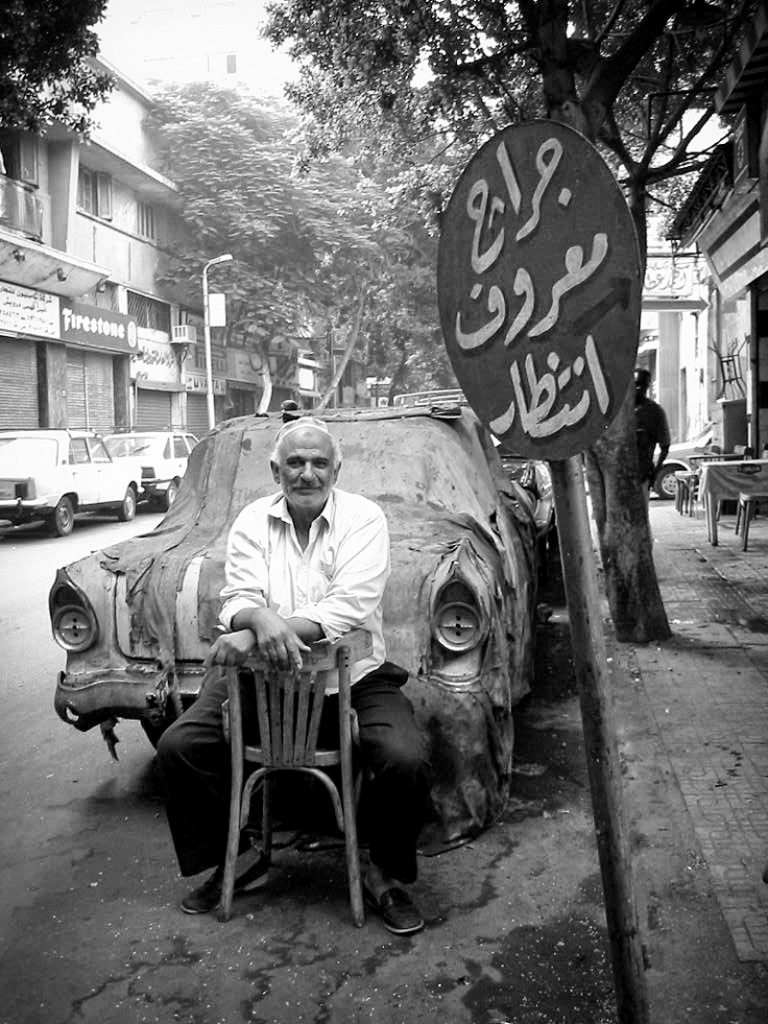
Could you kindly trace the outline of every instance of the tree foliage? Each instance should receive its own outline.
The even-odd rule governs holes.
[[[79,132],[87,133],[93,108],[111,89],[111,77],[93,68],[88,59],[98,53],[98,39],[92,28],[103,16],[108,0],[8,0],[0,6],[0,127],[17,128],[35,132],[54,120]]]
[[[286,46],[302,70],[288,93],[309,118],[304,136],[308,159],[355,144],[366,159],[383,165],[397,153],[396,185],[418,202],[426,224],[435,227],[469,155],[504,126],[539,116],[574,126],[599,146],[623,186],[645,258],[648,215],[665,182],[693,171],[703,157],[695,142],[713,115],[712,98],[758,0],[556,0],[328,0],[320,6],[308,0],[278,0],[271,4],[268,34],[275,43]],[[669,632],[654,573],[647,517],[638,479],[630,389],[613,426],[589,455],[590,491],[599,534],[612,616],[620,638],[642,640],[665,637]]]
[[[298,165],[298,117],[287,104],[201,83],[166,88],[151,119],[166,171],[180,189],[181,216],[189,228],[189,242],[175,250],[166,276],[169,282],[197,281],[204,261],[222,252],[232,252],[235,261],[217,272],[226,283],[230,330],[245,332],[259,347],[277,334],[315,335],[321,347],[332,330],[343,337],[354,331],[368,343],[372,373],[391,373],[383,340],[400,330],[408,339],[405,361],[410,357],[413,335],[424,334],[423,319],[434,323],[433,302],[419,282],[419,239],[433,245],[418,221],[403,221],[384,186],[348,156],[337,154],[306,169]]]

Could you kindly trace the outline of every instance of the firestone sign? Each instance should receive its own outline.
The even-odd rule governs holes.
[[[450,200],[440,241],[438,271],[438,298],[443,336],[455,372],[467,398],[481,419],[512,451],[530,458],[567,459],[592,444],[614,419],[632,376],[638,336],[642,283],[639,253],[629,211],[613,175],[592,145],[576,131],[554,121],[537,121],[506,128],[482,147],[467,165]]]
[[[60,311],[61,329],[61,339],[66,343],[102,349],[118,353],[135,353],[137,348],[137,326],[135,318],[118,313],[76,302],[62,302]]]

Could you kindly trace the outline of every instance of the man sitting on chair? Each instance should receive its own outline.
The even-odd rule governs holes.
[[[417,879],[416,844],[428,811],[431,776],[426,738],[415,722],[411,704],[400,688],[408,677],[406,671],[387,661],[382,626],[382,599],[389,572],[389,535],[383,510],[370,499],[335,488],[341,464],[340,448],[322,420],[304,416],[287,423],[279,432],[269,463],[280,492],[251,502],[236,518],[228,538],[221,621],[228,631],[211,646],[205,665],[237,666],[256,652],[276,670],[302,667],[302,655],[315,640],[335,640],[355,627],[371,632],[373,654],[351,665],[351,703],[358,717],[362,761],[366,772],[365,797],[374,809],[369,828],[370,861],[364,880],[364,896],[369,906],[381,915],[384,925],[395,934],[410,934],[423,928],[423,919],[403,886]],[[212,876],[182,899],[182,909],[189,914],[213,911],[220,898],[228,826],[230,758],[222,727],[222,704],[226,697],[226,682],[210,677],[196,702],[164,733],[158,746],[158,760],[166,790],[168,819],[181,873],[188,877],[215,866]],[[244,841],[238,859],[235,893],[255,888],[266,881],[267,866]]]

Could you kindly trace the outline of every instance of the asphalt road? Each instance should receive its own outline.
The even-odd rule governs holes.
[[[122,728],[121,761],[117,766],[109,757],[98,729],[82,735],[60,721],[52,706],[56,675],[65,665],[65,654],[52,639],[47,606],[48,592],[58,568],[103,547],[153,529],[163,516],[141,511],[131,523],[120,523],[109,517],[80,517],[71,536],[51,539],[39,525],[0,529],[0,696],[2,700],[2,740],[0,744],[0,962],[17,933],[12,918],[48,884],[52,861],[66,872],[77,854],[73,838],[83,827],[79,797],[116,787],[129,792],[153,756],[140,728],[129,722]]]

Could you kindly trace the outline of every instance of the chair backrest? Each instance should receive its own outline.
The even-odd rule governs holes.
[[[350,669],[353,662],[370,653],[372,646],[371,634],[362,630],[354,630],[333,643],[316,644],[303,656],[303,671],[274,673],[268,670],[261,659],[249,659],[244,665],[253,672],[261,746],[249,749],[249,757],[271,767],[307,766],[328,764],[338,760],[337,751],[318,751],[317,746],[328,671],[338,668],[341,713],[349,703]]]
[[[325,693],[325,676],[316,672],[282,673],[276,676],[267,676],[262,670],[253,669],[263,764],[272,766],[311,765],[315,763],[321,715]]]

